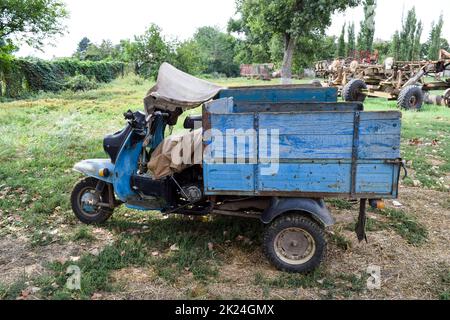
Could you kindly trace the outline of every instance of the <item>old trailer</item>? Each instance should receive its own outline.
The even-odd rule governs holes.
[[[249,196],[274,196],[332,198],[340,197],[358,199],[397,198],[400,167],[402,163],[400,153],[401,113],[396,111],[364,112],[362,103],[337,103],[337,90],[333,88],[293,88],[252,88],[230,89],[221,91],[217,100],[207,103],[204,108],[203,130],[214,129],[220,134],[235,130],[240,132],[234,137],[241,142],[240,148],[246,150],[246,159],[238,159],[234,149],[227,148],[226,141],[222,139],[223,145],[216,144],[209,150],[203,167],[205,191],[207,195],[220,195],[235,194]],[[272,162],[278,171],[265,175],[261,172]],[[213,143],[214,135],[204,138],[209,143]],[[268,137],[261,138],[260,132],[268,133]],[[272,148],[277,148],[277,154],[272,154]],[[262,138],[267,145],[261,146]],[[279,140],[266,143],[273,138]]]

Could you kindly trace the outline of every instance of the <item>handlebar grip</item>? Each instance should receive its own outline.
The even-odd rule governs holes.
[[[133,112],[130,110],[128,111],[127,112],[123,114],[125,119],[128,120],[134,120],[135,117],[134,116]]]

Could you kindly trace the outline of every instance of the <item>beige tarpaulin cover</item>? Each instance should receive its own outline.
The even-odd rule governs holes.
[[[195,164],[201,164],[202,160],[202,128],[179,135],[173,135],[163,140],[163,142],[156,148],[152,154],[148,167],[155,179],[160,179],[164,177],[169,176],[175,173],[180,172]]]
[[[216,85],[206,81],[197,78],[179,70],[167,63],[163,63],[160,68],[156,85],[148,91],[147,95],[144,100],[145,109],[148,115],[156,108],[163,110],[173,111],[177,108],[182,108],[183,111],[194,108],[211,99],[218,94],[222,87]]]

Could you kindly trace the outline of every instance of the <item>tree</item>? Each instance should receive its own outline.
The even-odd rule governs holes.
[[[393,37],[390,50],[390,55],[396,60],[400,59],[399,58],[400,50],[400,35],[399,31],[396,31]]]
[[[406,18],[402,18],[402,30],[395,33],[392,43],[390,53],[396,60],[400,60],[407,61],[416,60],[420,59],[422,47],[420,42],[423,30],[422,22],[417,20],[416,12],[414,7],[408,11]]]
[[[355,6],[359,4],[361,0],[236,0],[237,4],[237,11],[241,14],[242,23],[253,33],[259,35],[268,34],[282,36],[284,45],[282,66],[281,70],[283,83],[290,83],[292,76],[292,66],[298,39],[304,37],[311,37],[311,35],[319,33],[326,29],[331,23],[331,17],[334,12],[339,11],[344,11],[346,8]]]
[[[361,28],[358,37],[358,50],[372,52],[373,48],[373,44],[375,31],[375,19],[377,3],[376,0],[364,0],[364,19],[361,23]]]
[[[5,43],[12,43],[16,41],[24,41],[29,45],[39,49],[42,45],[44,40],[58,34],[61,34],[64,28],[63,21],[68,15],[64,2],[60,0],[1,0],[0,5],[0,38]]]
[[[376,39],[375,41],[374,39],[373,47],[374,51],[377,51],[379,55],[379,61],[383,61],[386,59],[390,52],[391,46],[391,41],[385,41],[380,39]]]
[[[348,27],[348,37],[347,52],[347,56],[353,56],[355,55],[356,45],[355,25],[354,23],[350,23]]]
[[[341,34],[338,41],[337,53],[337,57],[341,58],[345,58],[346,56],[346,45],[345,38],[346,28],[346,24],[344,24],[342,28]]]
[[[151,24],[150,26],[143,35],[135,36],[135,41],[129,46],[131,60],[135,62],[135,72],[146,77],[156,77],[160,66],[163,62],[167,61],[171,62],[173,55],[172,49],[161,34],[161,29],[155,24]]]
[[[231,35],[221,32],[218,28],[212,27],[201,27],[195,32],[193,39],[197,44],[199,49],[202,65],[205,66],[204,72],[209,73],[215,73],[224,74],[228,76],[235,76],[239,74],[239,65],[234,60],[237,50],[237,40]]]
[[[408,11],[406,19],[404,19],[401,33],[400,34],[399,59],[402,60],[409,61],[414,59],[414,48],[415,44],[419,41],[420,43],[420,38],[416,38],[419,34],[421,36],[422,31],[421,22],[417,20],[416,11],[414,6],[412,9]]]
[[[420,60],[421,56],[421,39],[423,31],[423,26],[421,21],[418,22],[420,23],[418,23],[415,36],[413,40],[412,54],[411,56],[412,60]]]
[[[439,56],[439,51],[442,47],[441,48],[442,43],[441,38],[444,21],[443,19],[443,15],[441,13],[441,15],[436,25],[433,21],[432,28],[432,29],[430,33],[428,43],[429,47],[427,56],[429,60],[437,60]]]
[[[245,39],[237,39],[235,62],[239,64],[266,63],[272,60],[271,54],[277,45],[278,38],[270,33],[253,33],[244,23],[243,19],[230,19],[228,23],[228,33],[236,33],[239,35],[243,35]]]
[[[176,67],[183,71],[194,75],[198,75],[205,72],[206,68],[202,62],[202,57],[200,53],[201,49],[196,41],[191,39],[181,43],[176,49],[176,54],[175,63]]]
[[[77,47],[77,49],[74,55],[76,57],[84,61],[86,53],[88,49],[91,44],[91,41],[86,37],[84,37],[79,43]]]

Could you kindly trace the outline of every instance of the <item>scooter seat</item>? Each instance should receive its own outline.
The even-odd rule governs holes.
[[[191,116],[187,116],[184,122],[184,128],[187,129],[193,130],[201,127],[202,119],[202,115],[189,115]],[[197,128],[196,125],[196,121],[197,123]]]

